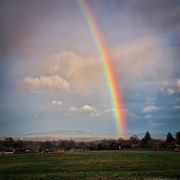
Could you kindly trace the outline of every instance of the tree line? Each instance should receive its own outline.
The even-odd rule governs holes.
[[[76,149],[91,150],[116,150],[128,148],[168,148],[172,149],[176,147],[178,145],[180,145],[180,131],[176,133],[176,134],[175,138],[170,132],[168,133],[165,141],[161,141],[157,139],[153,139],[150,134],[148,130],[145,135],[142,139],[139,139],[136,134],[130,137],[130,138],[126,140],[122,138],[109,140],[105,140],[89,142],[77,142],[73,140],[69,140],[47,141],[44,142],[40,141],[25,141],[19,140],[15,141],[12,137],[6,138],[2,141],[0,139],[0,151],[10,151],[14,150],[18,152],[19,151],[23,151],[25,152],[28,148],[28,151],[35,152],[41,152],[46,150],[47,149],[52,151],[54,150],[55,152],[56,148],[64,148],[64,150]]]

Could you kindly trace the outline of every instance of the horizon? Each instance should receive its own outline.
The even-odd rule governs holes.
[[[119,129],[123,132],[123,122],[119,123],[124,113],[127,126],[127,134],[136,134],[148,131],[153,134],[160,132],[165,134],[169,132],[174,133],[180,131],[180,59],[180,27],[179,23],[180,11],[180,2],[176,0],[145,1],[141,0],[131,1],[132,0],[122,1],[112,0],[108,2],[103,0],[95,1],[86,0],[89,9],[94,16],[96,24],[106,45],[107,50],[110,55],[117,81],[113,83],[121,89],[122,99],[121,105],[114,105],[107,86],[108,82],[104,74],[97,49],[84,19],[77,4],[79,1],[70,0],[38,1],[31,1],[25,0],[11,1],[1,0],[0,5],[0,40],[0,124],[0,136],[23,134],[52,131],[58,129],[101,132],[117,133]],[[115,117],[118,112],[122,112],[119,119]],[[111,95],[115,97],[115,92]]]
[[[107,138],[109,134],[110,135],[114,136],[114,139],[117,139],[122,138],[126,140],[130,138],[130,137],[135,135],[138,138],[143,138],[145,135],[147,131],[143,132],[135,133],[137,134],[132,133],[126,134],[123,138],[122,136],[118,137],[117,135],[118,133],[105,132],[95,131],[88,131],[70,130],[55,130],[53,131],[48,131],[38,132],[34,132],[26,134],[8,135],[4,136],[0,136],[1,140],[4,137],[15,137],[13,138],[20,137],[27,137],[32,138],[31,136],[32,135],[37,135],[33,137],[33,138],[37,138],[37,139],[41,137],[41,138],[46,137],[44,134],[44,133],[48,133],[47,137],[52,138],[59,138],[61,139],[66,138],[75,139],[79,137],[80,138],[84,138],[80,136],[76,137],[72,137],[74,136],[74,133],[93,133],[102,134],[106,135]],[[165,132],[153,133],[152,133],[148,131],[150,134],[152,139],[165,138],[167,138],[167,136],[169,132],[166,133]],[[69,132],[73,133],[73,135],[68,134],[68,138],[66,133],[64,137],[64,135],[62,135],[63,137],[59,134],[53,135],[56,131],[56,133],[59,132],[59,133],[66,132],[70,133]],[[175,137],[177,132],[170,132],[174,138]],[[85,138],[93,138],[92,134]],[[105,138],[103,137],[98,137],[101,138]],[[53,133],[52,134],[48,134],[51,133]],[[38,136],[39,135],[41,136]]]

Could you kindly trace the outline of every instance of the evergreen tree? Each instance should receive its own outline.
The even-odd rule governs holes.
[[[180,131],[176,133],[176,143],[180,145]]]
[[[148,147],[148,142],[151,141],[151,137],[149,131],[147,131],[144,137],[144,139],[143,137],[141,144],[142,142],[142,147]]]
[[[171,133],[169,132],[167,135],[167,140],[166,141],[167,143],[171,143],[175,140]]]
[[[151,140],[151,136],[149,132],[150,131],[147,131],[144,138],[146,141]]]

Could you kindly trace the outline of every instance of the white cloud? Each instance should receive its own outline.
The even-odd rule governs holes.
[[[149,127],[154,127],[161,126],[165,123],[157,123],[153,121],[155,120],[150,120],[148,124]]]
[[[79,108],[73,106],[69,107],[69,111],[92,111],[96,112],[96,109],[94,107],[87,105],[85,105]]]
[[[42,61],[40,65],[37,69],[37,73],[44,74],[48,75],[57,74],[65,78],[71,85],[71,90],[73,90],[73,93],[77,93],[86,94],[89,92],[91,92],[94,84],[95,83],[103,82],[103,77],[100,70],[99,65],[99,60],[95,57],[84,57],[76,54],[76,53],[69,51],[60,51],[60,52],[53,54],[49,55],[47,58]]]
[[[168,81],[164,81],[162,84],[165,86],[166,86],[170,83]]]
[[[151,106],[153,105],[146,107],[143,109],[143,112],[151,112],[156,111],[160,109],[161,109],[161,107]]]
[[[180,109],[180,106],[173,106],[174,109]]]
[[[73,111],[71,112],[75,111],[78,111],[79,109],[73,106],[71,106],[70,108],[69,106],[69,111]]]
[[[177,90],[180,91],[180,79],[178,79],[177,82]]]
[[[167,92],[170,97],[173,93],[174,95],[174,90],[169,88],[167,91]]]
[[[145,118],[149,118],[148,119],[153,117],[149,114],[148,113],[145,117]]]
[[[102,115],[102,112],[100,111],[96,111],[98,112],[92,112],[91,115],[92,117],[96,117]]]
[[[160,92],[165,93],[165,91],[163,87],[162,89],[161,87]]]
[[[153,98],[147,98],[146,104],[150,104],[149,105],[157,103],[156,102],[156,97],[151,97]]]
[[[60,101],[53,100],[52,103],[54,105],[61,105],[63,103]]]
[[[40,78],[34,78],[30,76],[26,76],[22,81],[18,82],[17,87],[18,89],[23,90],[27,90],[44,89],[48,88],[51,89],[64,89],[68,90],[70,88],[70,84],[64,79],[58,75],[54,75],[52,76],[40,76]]]
[[[87,111],[93,111],[94,109],[94,107],[87,105],[83,105],[85,106],[81,107],[82,110]]]

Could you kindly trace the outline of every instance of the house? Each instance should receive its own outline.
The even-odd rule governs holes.
[[[131,148],[139,148],[139,144],[133,144],[132,143]]]
[[[65,152],[65,148],[58,148],[57,147],[56,152]]]
[[[163,147],[164,145],[165,144],[161,141],[157,141],[155,147],[157,149],[159,149]]]
[[[4,155],[13,155],[15,153],[11,151],[12,152],[9,151],[8,152],[4,152]]]
[[[52,151],[51,150],[47,148],[48,149],[45,149],[44,153],[51,153]]]

